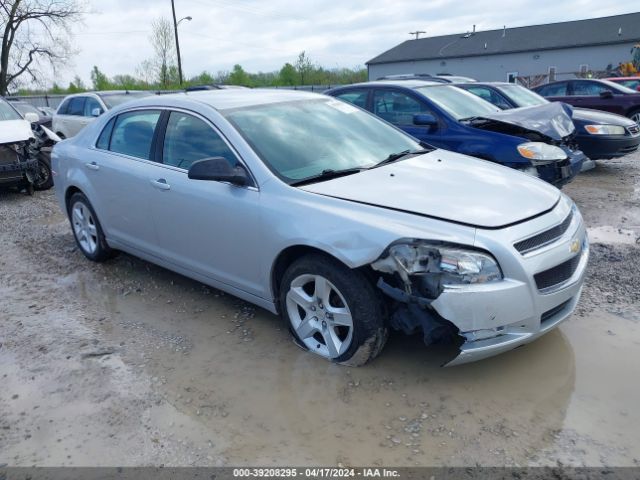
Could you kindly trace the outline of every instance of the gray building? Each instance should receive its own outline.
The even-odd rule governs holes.
[[[367,62],[370,81],[382,76],[409,73],[449,74],[473,77],[481,81],[514,81],[517,76],[522,83],[541,83],[551,80],[591,74],[598,76],[611,67],[616,68],[618,64],[632,61],[632,48],[640,42],[640,12],[602,18],[484,31],[407,40]]]

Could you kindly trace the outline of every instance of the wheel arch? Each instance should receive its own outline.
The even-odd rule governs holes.
[[[69,202],[72,196],[76,193],[80,193],[84,194],[84,193],[81,189],[74,185],[71,185],[66,188],[64,199],[65,201],[65,207],[68,212],[69,208]]]
[[[310,254],[320,254],[331,258],[339,262],[348,268],[353,269],[353,267],[347,264],[344,260],[321,248],[313,246],[301,244],[289,246],[280,252],[273,263],[271,268],[270,277],[271,294],[277,311],[280,312],[279,298],[280,294],[280,285],[285,272],[296,260]]]

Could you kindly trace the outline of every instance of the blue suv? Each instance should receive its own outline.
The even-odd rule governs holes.
[[[555,103],[514,110],[502,110],[472,94],[449,84],[412,80],[399,81],[380,81],[357,84],[328,90],[326,94],[348,102],[371,112],[421,141],[437,147],[499,163],[538,177],[558,187],[568,184],[580,171],[583,163],[587,158],[577,147],[574,127],[567,106]]]

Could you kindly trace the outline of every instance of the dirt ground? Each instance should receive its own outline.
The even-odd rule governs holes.
[[[511,465],[640,466],[640,272],[640,154],[622,160],[599,163],[595,170],[580,175],[565,191],[576,200],[588,224],[593,245],[588,278],[579,309],[569,321],[533,344],[485,361],[446,369],[438,367],[448,347],[427,350],[419,339],[394,333],[381,357],[363,368],[345,368],[307,354],[294,345],[282,321],[274,315],[186,278],[124,254],[100,266],[87,261],[75,247],[70,228],[50,192],[37,193],[34,198],[11,192],[0,193],[0,462],[13,466],[279,465],[492,466]]]

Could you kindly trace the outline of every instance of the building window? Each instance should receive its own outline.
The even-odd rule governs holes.
[[[518,72],[517,71],[515,72],[508,72],[507,75],[507,82],[510,83],[517,83]]]
[[[556,72],[557,70],[555,66],[551,66],[549,67],[548,76],[548,81],[551,82],[557,81],[556,80]]]

